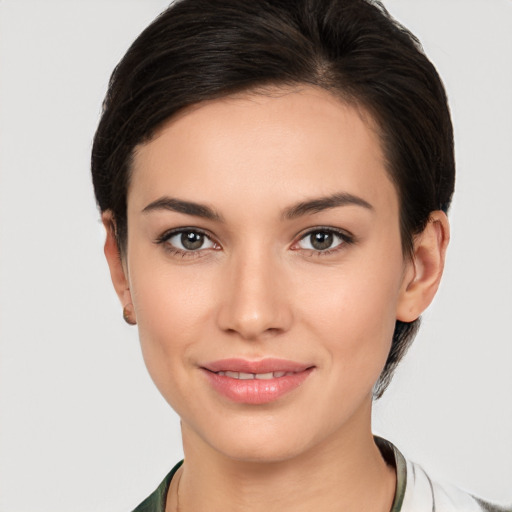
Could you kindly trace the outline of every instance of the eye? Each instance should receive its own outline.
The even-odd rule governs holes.
[[[351,237],[343,233],[330,229],[316,229],[305,234],[297,243],[297,248],[322,252],[328,252],[336,249],[340,246],[346,243],[351,243],[352,241]]]
[[[217,247],[217,244],[204,233],[197,230],[189,229],[183,230],[170,232],[163,235],[158,241],[158,243],[164,243],[169,245],[174,250],[181,253],[194,252],[205,249],[213,249]]]

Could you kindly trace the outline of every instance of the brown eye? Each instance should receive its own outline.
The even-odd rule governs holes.
[[[205,234],[199,231],[189,230],[185,230],[181,231],[175,232],[164,240],[163,241],[178,250],[185,252],[198,251],[204,249],[214,248],[215,246],[214,242]]]
[[[205,235],[193,232],[185,232],[181,234],[181,243],[184,248],[188,250],[196,250],[201,248],[204,242]]]
[[[325,250],[331,247],[334,239],[333,233],[321,232],[317,232],[310,235],[310,242],[312,247],[317,250]]]
[[[347,241],[343,235],[334,231],[328,230],[316,230],[308,233],[298,242],[298,246],[302,249],[312,250],[321,252],[336,248]]]

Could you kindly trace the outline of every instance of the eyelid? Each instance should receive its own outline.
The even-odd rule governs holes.
[[[344,246],[356,243],[356,237],[348,231],[330,226],[316,226],[303,231],[296,236],[291,248],[293,250],[301,250],[313,252],[319,255],[324,255],[341,250]],[[305,249],[297,247],[298,243],[307,237],[317,232],[331,233],[340,238],[341,238],[342,242],[334,247],[323,250],[313,249]]]
[[[330,226],[315,226],[306,229],[295,236],[295,240],[289,249],[308,251],[320,255],[325,255],[339,250],[348,245],[354,244],[357,241],[354,235],[347,231],[342,229]],[[172,237],[186,232],[194,232],[205,236],[210,242],[214,244],[214,247],[201,248],[194,250],[181,249],[168,243],[165,249],[175,254],[179,254],[183,256],[199,256],[201,252],[207,251],[212,249],[217,250],[221,248],[217,240],[207,231],[201,228],[190,226],[183,226],[181,227],[173,228],[166,231],[156,238],[155,243],[163,245]],[[328,248],[324,250],[314,249],[305,249],[297,246],[300,241],[317,232],[331,233],[340,238],[342,242],[332,248]]]
[[[162,243],[166,241],[173,236],[185,232],[195,232],[203,235],[212,240],[213,238],[208,232],[203,229],[191,226],[186,226],[182,227],[174,228],[167,230],[157,237],[154,243]]]
[[[155,241],[156,244],[163,245],[165,249],[173,254],[180,255],[184,257],[198,257],[201,253],[212,249],[216,250],[221,246],[212,235],[204,229],[191,226],[185,226],[176,228],[170,229],[159,235]],[[187,232],[191,232],[203,235],[206,238],[215,246],[213,247],[200,248],[196,250],[192,250],[182,249],[171,244],[166,243],[174,236]]]

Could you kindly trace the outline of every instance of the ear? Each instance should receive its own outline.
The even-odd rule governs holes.
[[[415,237],[413,255],[407,263],[397,309],[397,321],[410,322],[416,320],[432,301],[438,289],[444,267],[446,251],[450,236],[449,222],[445,213],[441,211],[435,211],[431,213],[429,221],[423,232]]]
[[[114,219],[111,211],[107,210],[102,215],[102,221],[106,231],[106,238],[104,247],[104,251],[110,271],[112,282],[116,292],[123,307],[125,320],[129,323],[135,323],[135,320],[129,321],[134,314],[133,309],[128,276],[123,260],[120,253],[116,238],[116,228]]]

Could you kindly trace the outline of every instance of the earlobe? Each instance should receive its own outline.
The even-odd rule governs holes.
[[[136,324],[135,315],[133,309],[129,283],[127,272],[120,253],[116,237],[115,226],[115,222],[111,212],[107,211],[102,214],[102,221],[106,231],[106,238],[104,247],[104,251],[110,271],[112,282],[116,292],[123,307],[123,316],[126,322],[132,325]]]
[[[405,271],[397,311],[397,321],[410,322],[416,320],[432,301],[438,289],[444,268],[446,250],[450,236],[449,222],[445,213],[441,211],[433,211],[423,232],[414,239],[414,251]]]

